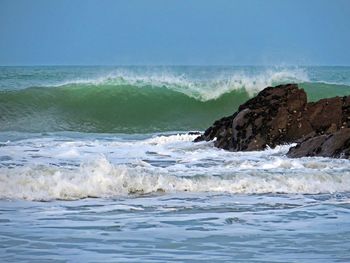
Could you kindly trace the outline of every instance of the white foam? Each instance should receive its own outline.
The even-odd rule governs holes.
[[[172,169],[140,166],[130,167],[123,165],[113,165],[105,158],[101,158],[93,162],[82,164],[79,168],[73,169],[51,166],[35,166],[19,167],[12,169],[0,168],[0,198],[39,200],[62,199],[69,200],[87,197],[104,197],[155,192],[159,191],[170,192],[186,191],[193,192],[206,192],[251,193],[306,193],[310,194],[321,193],[329,193],[350,191],[350,172],[339,173],[335,174],[330,172],[319,170],[310,171],[300,170],[296,172],[287,174],[253,170],[248,170],[244,172],[226,171],[220,171],[220,176],[205,174],[199,174],[195,176],[180,176],[176,173],[171,172]],[[287,168],[284,163],[282,168]]]
[[[178,134],[174,135],[166,136],[164,135],[158,136],[148,139],[143,142],[145,144],[159,145],[172,143],[185,142],[190,142],[194,140],[199,135],[181,134]]]
[[[173,192],[183,191],[202,192],[257,193],[329,193],[350,191],[350,160],[323,158],[311,158],[291,159],[284,156],[291,145],[279,146],[273,149],[268,148],[264,151],[233,153],[213,147],[212,142],[195,143],[191,142],[197,135],[176,134],[168,135],[154,136],[140,140],[114,139],[109,137],[71,139],[57,136],[14,141],[0,147],[0,157],[4,157],[0,164],[0,198],[14,198],[34,200],[67,199],[77,199],[90,196],[103,197],[126,195],[133,193],[150,193],[158,191]]]

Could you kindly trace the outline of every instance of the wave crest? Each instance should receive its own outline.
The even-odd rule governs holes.
[[[176,74],[166,71],[160,72],[134,73],[130,71],[120,70],[96,78],[88,79],[78,79],[69,81],[65,81],[51,86],[62,87],[82,85],[91,86],[123,86],[127,85],[139,87],[154,87],[159,88],[161,87],[180,92],[201,101],[205,101],[217,99],[224,94],[237,90],[243,89],[251,96],[268,86],[291,82],[297,83],[309,81],[306,70],[299,68],[293,69],[270,69],[257,74],[249,74],[243,71],[239,71],[230,74],[220,75],[210,79],[206,78],[190,78],[183,74]]]

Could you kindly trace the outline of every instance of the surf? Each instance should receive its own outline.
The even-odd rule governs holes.
[[[136,139],[129,136],[98,136],[92,135],[77,139],[74,134],[67,136],[53,134],[35,138],[14,140],[2,143],[0,154],[2,160],[0,168],[0,199],[21,199],[46,201],[58,199],[63,200],[75,200],[90,197],[107,198],[178,193],[189,193],[252,194],[330,194],[350,191],[350,161],[341,159],[337,160],[326,158],[311,158],[291,159],[284,156],[291,145],[278,146],[273,149],[268,148],[264,151],[234,153],[214,148],[211,142],[192,143],[196,135],[181,134],[165,135],[151,135]]]
[[[226,172],[216,176],[212,174],[201,174],[194,176],[179,176],[171,173],[169,169],[141,165],[134,167],[129,167],[125,165],[113,165],[104,157],[90,163],[84,163],[78,168],[70,169],[63,167],[33,165],[25,167],[18,167],[14,169],[0,168],[0,199],[51,200],[55,199],[66,200],[73,200],[90,197],[109,197],[150,194],[184,192],[202,192],[240,194],[264,194],[268,193],[301,194],[313,194],[343,192],[350,192],[350,172],[336,174],[314,168],[312,172],[300,168],[286,174],[266,172],[262,168],[257,174],[255,170],[244,169],[240,172]],[[274,169],[292,167],[291,160],[276,160]]]

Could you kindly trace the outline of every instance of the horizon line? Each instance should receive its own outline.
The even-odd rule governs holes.
[[[0,67],[79,67],[77,66],[84,67],[142,67],[162,67],[166,66],[175,67],[350,67],[350,64],[347,65],[343,64],[168,64],[163,64],[0,64]]]

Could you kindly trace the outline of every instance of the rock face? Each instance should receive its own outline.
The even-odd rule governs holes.
[[[267,146],[274,147],[278,145],[296,142],[304,142],[308,139],[317,136],[333,133],[342,129],[350,128],[350,96],[344,97],[336,97],[308,103],[306,93],[295,84],[288,84],[274,87],[268,87],[260,92],[257,96],[249,100],[239,107],[238,111],[232,115],[218,120],[210,127],[206,130],[204,134],[196,138],[195,141],[212,140],[216,137],[215,146],[221,148],[232,151],[246,151],[263,150]]]

